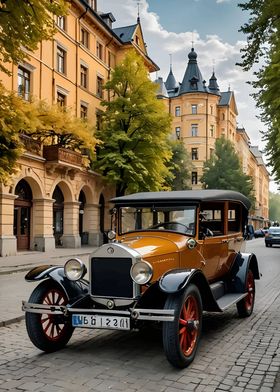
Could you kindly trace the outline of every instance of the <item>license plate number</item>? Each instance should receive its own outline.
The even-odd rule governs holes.
[[[72,325],[75,327],[89,328],[108,329],[126,330],[130,330],[130,318],[127,317],[113,316],[87,315],[81,314],[72,315]]]

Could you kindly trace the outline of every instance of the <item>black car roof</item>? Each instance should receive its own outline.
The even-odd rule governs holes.
[[[138,204],[149,204],[153,202],[167,202],[165,203],[175,202],[190,203],[191,201],[197,203],[205,201],[236,201],[242,203],[246,209],[250,209],[251,204],[248,198],[242,194],[238,192],[229,190],[222,190],[206,189],[204,190],[192,190],[172,191],[150,192],[146,192],[136,193],[111,199],[111,201],[117,205]]]

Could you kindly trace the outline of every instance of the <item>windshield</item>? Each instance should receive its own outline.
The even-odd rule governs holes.
[[[148,207],[124,207],[120,208],[120,234],[129,233],[127,232],[142,230],[166,230],[189,235],[195,235],[195,228],[196,206],[185,206],[183,207],[156,207],[152,208]]]
[[[280,234],[280,227],[273,227],[269,228],[269,233],[272,234]]]

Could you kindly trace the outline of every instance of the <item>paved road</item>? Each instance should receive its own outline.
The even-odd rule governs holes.
[[[59,352],[44,355],[34,348],[27,337],[23,321],[0,328],[0,391],[37,391],[44,392],[61,391],[98,392],[104,391],[147,392],[158,391],[171,392],[186,391],[207,392],[230,391],[234,392],[253,391],[267,392],[280,390],[275,382],[280,368],[280,248],[265,248],[262,238],[248,242],[248,251],[253,250],[258,256],[263,276],[261,281],[257,281],[257,293],[255,310],[252,316],[246,319],[238,318],[235,307],[222,314],[205,314],[203,320],[203,331],[201,345],[194,361],[187,369],[179,370],[173,368],[166,362],[162,347],[160,330],[147,330],[140,332],[120,332],[81,330],[76,330],[67,347]]]

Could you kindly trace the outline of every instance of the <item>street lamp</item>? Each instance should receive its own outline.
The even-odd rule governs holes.
[[[177,139],[180,140],[180,134],[181,128],[180,127],[176,127],[176,129],[175,130]]]

